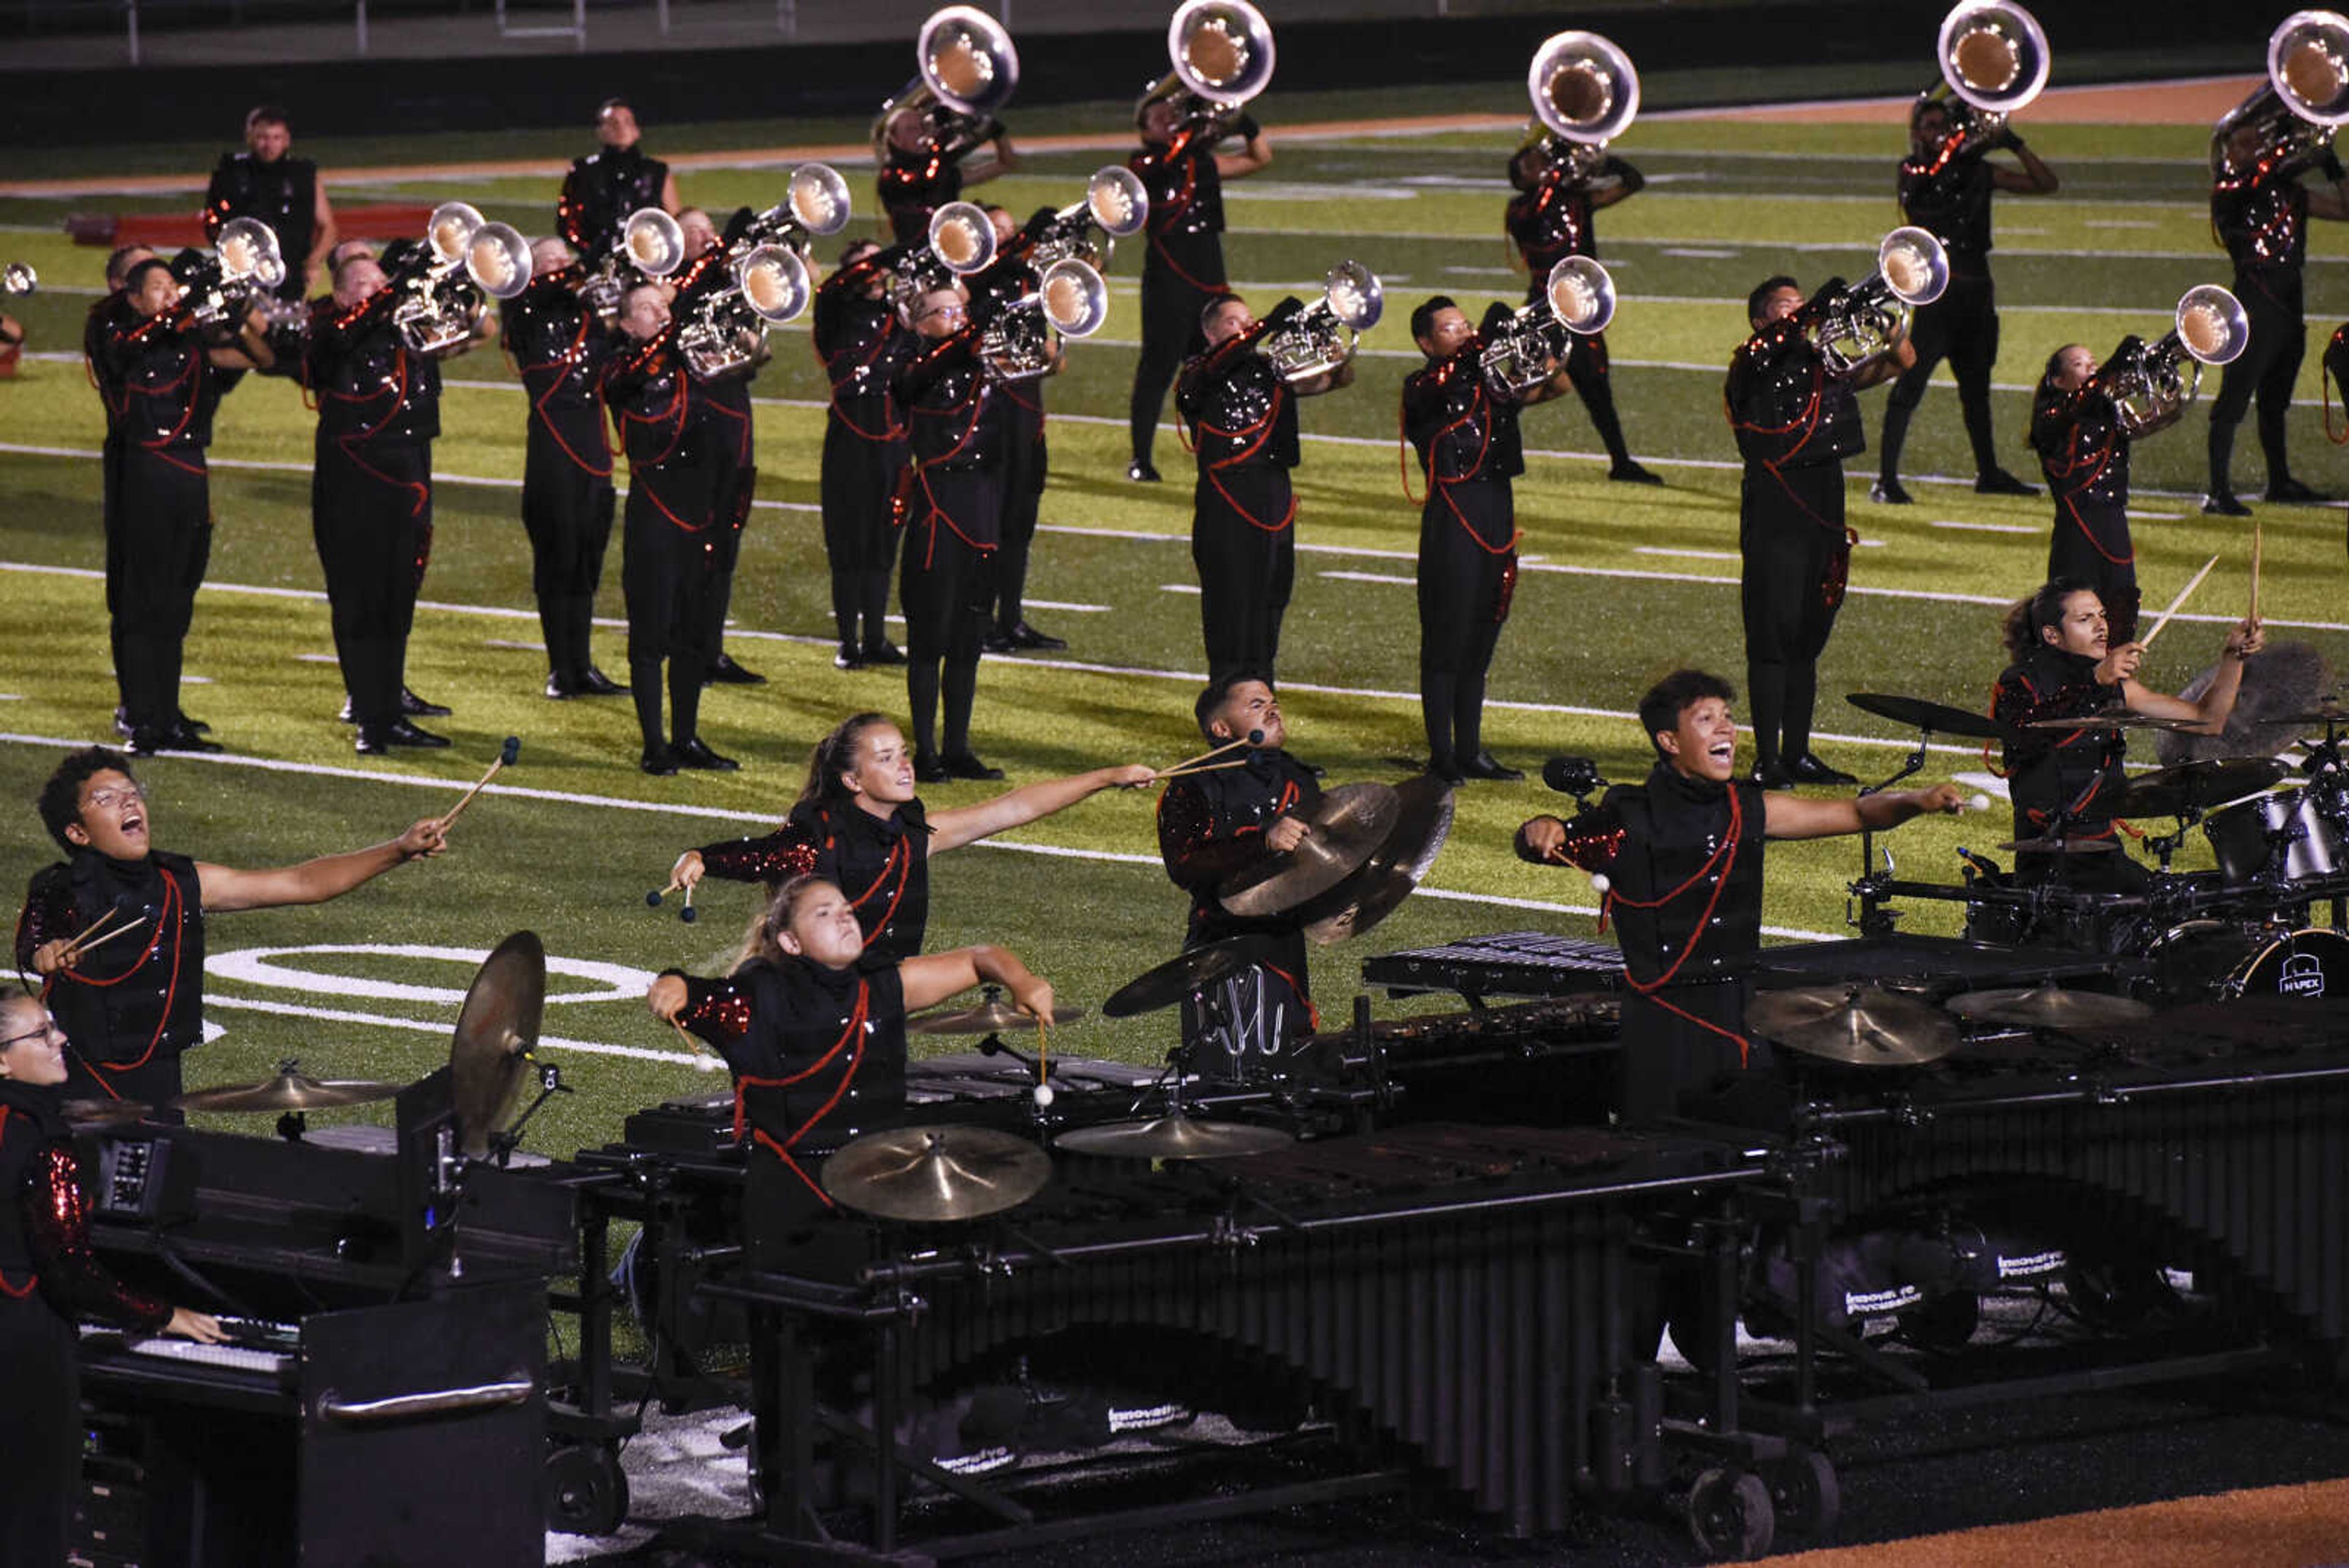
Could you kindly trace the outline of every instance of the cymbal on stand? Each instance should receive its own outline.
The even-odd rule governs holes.
[[[1253,938],[1242,936],[1189,950],[1136,977],[1111,995],[1101,1007],[1104,1017],[1127,1017],[1174,1005],[1218,980],[1245,970],[1254,962],[1257,945]]]
[[[944,1221],[978,1218],[1015,1207],[1033,1196],[1050,1179],[1050,1159],[1040,1147],[1012,1135],[983,1127],[914,1126],[871,1134],[849,1143],[825,1161],[820,1176],[824,1190],[842,1206],[884,1219],[914,1221]]]
[[[1953,1019],[1936,1006],[1874,986],[1824,985],[1761,992],[1747,1006],[1744,1020],[1755,1034],[1795,1052],[1849,1066],[1911,1065],[1934,1060],[1956,1049],[1960,1040]]]
[[[1948,735],[2010,742],[2014,738],[2013,731],[2002,722],[1986,715],[1920,699],[1890,694],[1849,693],[1846,700],[1850,705],[1908,728]]]
[[[2130,1023],[2153,1016],[2155,1009],[2141,1001],[2116,995],[2064,989],[2051,980],[2028,988],[2006,988],[1964,992],[1951,998],[1943,1004],[1950,1012],[1963,1017],[2030,1028],[2063,1029],[2100,1027]]]
[[[2182,814],[2237,800],[2260,793],[2290,775],[2290,767],[2271,757],[2249,757],[2194,761],[2130,779],[2112,805],[2113,815],[2134,817]]]
[[[402,1086],[386,1082],[357,1080],[316,1080],[299,1073],[297,1061],[282,1063],[279,1075],[262,1083],[206,1088],[183,1093],[169,1103],[172,1108],[191,1111],[242,1113],[285,1113],[341,1107],[394,1098]]]
[[[492,1137],[503,1128],[519,1102],[527,1054],[536,1044],[542,1024],[545,988],[545,954],[540,937],[527,930],[512,934],[488,956],[471,984],[452,1037],[450,1051],[451,1088],[461,1151],[470,1158],[486,1158]]]
[[[1200,1159],[1227,1158],[1263,1152],[1296,1142],[1292,1135],[1278,1129],[1247,1123],[1200,1121],[1176,1111],[1153,1120],[1104,1124],[1065,1131],[1054,1138],[1055,1147],[1068,1151],[1123,1158],[1164,1159]]]

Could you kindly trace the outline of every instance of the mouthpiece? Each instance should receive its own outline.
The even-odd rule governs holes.
[[[518,758],[521,743],[519,736],[510,735],[504,739],[500,757],[501,766],[512,766]]]

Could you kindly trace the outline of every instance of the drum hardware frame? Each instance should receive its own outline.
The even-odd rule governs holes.
[[[1879,938],[1893,935],[1899,912],[1886,908],[1898,869],[1889,846],[1884,853],[1884,870],[1879,874],[1874,870],[1876,831],[1864,826],[1859,836],[1860,877],[1849,886],[1849,893],[1858,903],[1858,913],[1855,919],[1847,898],[1847,924],[1855,927],[1864,938]],[[1884,792],[1922,770],[1928,756],[1932,730],[1920,728],[1917,742],[1899,769],[1878,784],[1860,786],[1857,798],[1864,799]]]
[[[488,1160],[502,1168],[510,1163],[512,1154],[519,1148],[524,1127],[554,1094],[573,1094],[573,1087],[564,1081],[560,1069],[554,1063],[533,1059],[540,1088],[538,1094],[509,1127],[491,1134]]]

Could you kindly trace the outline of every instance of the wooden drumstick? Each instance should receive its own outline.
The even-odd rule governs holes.
[[[492,782],[503,768],[513,763],[517,759],[521,743],[518,736],[511,735],[505,738],[499,758],[493,763],[479,782],[469,790],[439,823],[443,835],[477,794]]]
[[[1260,744],[1265,737],[1261,729],[1250,730],[1247,736],[1235,740],[1194,757],[1189,758],[1157,771],[1155,776],[1159,778],[1169,777],[1240,747]]]
[[[2215,566],[2220,557],[2215,554],[2181,590],[2158,618],[2150,631],[2138,640],[2140,647],[2148,649],[2163,628]]]
[[[143,912],[137,918],[108,930],[103,934],[88,940],[77,940],[72,950],[78,954],[86,953],[126,933],[136,929],[146,922],[148,916]]]
[[[1156,775],[1161,780],[1181,777],[1247,765],[1247,759],[1243,758],[1219,763],[1212,763],[1202,765],[1188,765],[1168,770]]]
[[[102,928],[122,912],[115,907],[110,906],[82,932],[67,940],[68,948],[78,949]]]
[[[2260,594],[2262,552],[2261,522],[2255,516],[2252,525],[2251,561],[2251,584],[2247,618],[2253,622],[2260,620]]]

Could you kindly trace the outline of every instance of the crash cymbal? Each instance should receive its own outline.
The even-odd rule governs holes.
[[[2049,980],[2029,988],[2006,988],[1964,992],[1948,999],[1944,1006],[1961,1017],[2031,1028],[2064,1029],[2124,1024],[2152,1016],[2156,1010],[2140,1001],[2111,994],[2068,990]]]
[[[1848,1065],[1908,1065],[1934,1060],[1956,1048],[1960,1038],[1952,1017],[1930,1004],[1874,986],[1813,986],[1761,992],[1747,1006],[1744,1017],[1748,1029],[1789,1050]]]
[[[824,1162],[820,1178],[826,1192],[842,1206],[885,1219],[921,1221],[968,1220],[1010,1209],[1032,1197],[1050,1178],[1050,1159],[1042,1147],[1013,1135],[982,1127],[916,1126],[871,1134],[850,1142]]]
[[[64,1102],[59,1110],[68,1125],[78,1127],[101,1127],[139,1120],[147,1115],[150,1107],[143,1102],[109,1099],[81,1099]]]
[[[2271,757],[2245,757],[2187,763],[2131,779],[2112,805],[2112,815],[2125,816],[2179,815],[2255,794],[2289,776],[2291,768]]]
[[[352,1106],[392,1098],[400,1092],[400,1085],[362,1080],[315,1080],[298,1072],[298,1061],[283,1062],[278,1075],[264,1083],[199,1089],[181,1095],[169,1103],[173,1108],[191,1111],[266,1113],[300,1112]]]
[[[1254,938],[1239,937],[1190,950],[1133,979],[1117,991],[1101,1006],[1103,1016],[1126,1017],[1174,1005],[1209,984],[1251,966],[1258,949]]]
[[[502,1129],[518,1103],[528,1054],[539,1037],[546,984],[543,944],[534,932],[522,930],[508,937],[483,962],[470,987],[451,1039],[450,1060],[452,1095],[462,1154],[477,1158],[488,1156],[492,1137]]]
[[[1908,728],[1944,734],[2002,741],[2013,740],[2013,732],[2002,722],[1980,713],[1917,698],[1889,694],[1851,693],[1846,699],[1850,705]]]
[[[1153,1120],[1104,1124],[1067,1131],[1054,1138],[1055,1147],[1074,1152],[1137,1158],[1174,1159],[1207,1159],[1265,1152],[1295,1142],[1290,1133],[1252,1124],[1195,1120],[1176,1112]]]
[[[1324,793],[1319,805],[1304,818],[1310,832],[1292,851],[1272,856],[1226,880],[1216,891],[1226,911],[1245,917],[1264,917],[1284,913],[1330,889],[1361,865],[1382,845],[1400,815],[1400,801],[1393,787],[1374,782],[1339,785]]]
[[[1328,892],[1308,902],[1297,911],[1309,940],[1327,946],[1370,930],[1409,897],[1427,873],[1448,836],[1454,810],[1453,788],[1435,774],[1422,774],[1394,787],[1399,807],[1398,817],[1382,843],[1361,866]]]
[[[2093,838],[2082,837],[2060,838],[2039,837],[2029,839],[2001,841],[1995,847],[2011,852],[2080,855],[2115,852],[2118,846],[2116,841],[2108,837]]]
[[[2330,699],[2324,699],[2298,712],[2279,715],[2262,722],[2279,724],[2349,726],[2349,706]]]
[[[2025,721],[2017,728],[2038,731],[2104,730],[2192,731],[2199,728],[2200,721],[2170,719],[2116,708],[2080,715]]]
[[[963,1009],[936,1011],[909,1017],[905,1024],[908,1034],[980,1035],[1035,1029],[1038,1020],[1007,1001],[992,997],[980,1004]],[[1085,1017],[1087,1008],[1056,1002],[1051,1010],[1054,1028]]]

